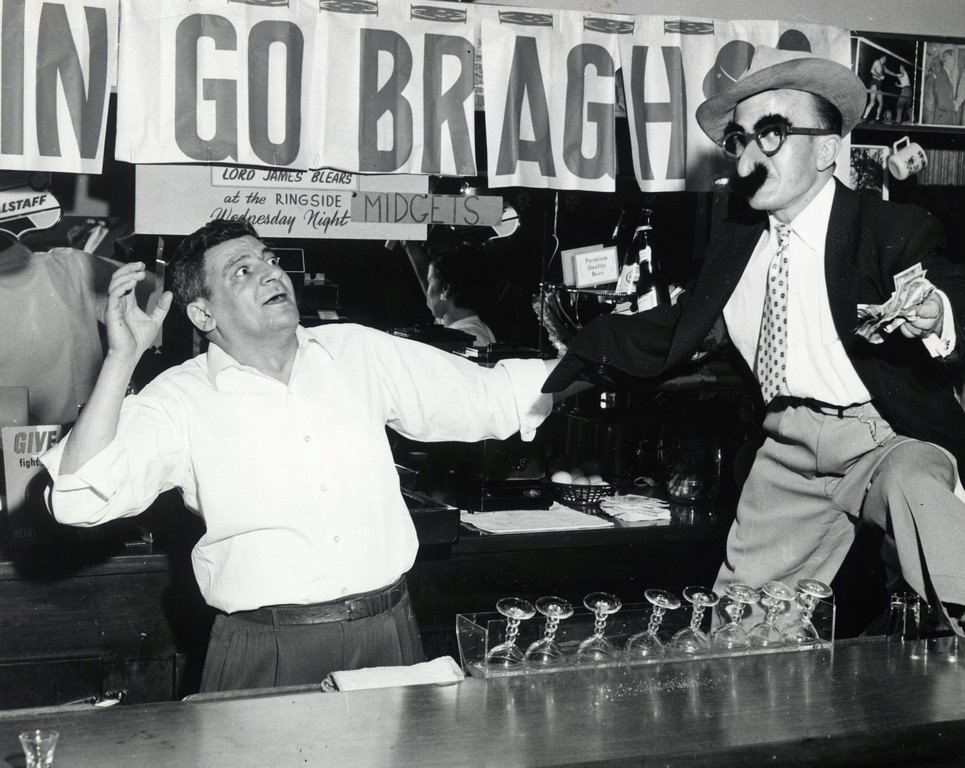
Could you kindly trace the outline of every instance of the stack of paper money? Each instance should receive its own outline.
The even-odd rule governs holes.
[[[858,304],[859,324],[854,331],[874,345],[884,342],[884,334],[889,334],[907,321],[916,318],[918,307],[935,291],[934,287],[925,277],[926,272],[919,263],[901,272],[894,278],[896,289],[885,303],[876,305]]]

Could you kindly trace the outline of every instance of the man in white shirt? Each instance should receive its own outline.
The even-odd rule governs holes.
[[[486,254],[482,244],[470,239],[456,239],[424,245],[407,241],[402,243],[426,297],[426,304],[437,324],[469,334],[473,337],[473,346],[485,347],[497,342],[494,333],[480,316],[480,309],[490,304],[493,287]]]
[[[956,461],[965,461],[965,415],[955,398],[965,300],[965,275],[945,258],[941,223],[921,209],[852,192],[832,178],[842,139],[860,119],[865,100],[865,87],[847,67],[811,55],[759,46],[748,70],[732,87],[708,99],[696,111],[701,128],[737,163],[731,187],[746,198],[749,208],[733,212],[713,229],[705,263],[688,301],[678,307],[660,307],[637,316],[601,318],[579,336],[547,382],[546,391],[558,390],[576,378],[593,379],[600,368],[640,377],[658,376],[688,361],[721,315],[734,345],[759,383],[766,408],[763,425],[765,439],[743,488],[716,589],[737,581],[757,586],[778,578],[793,588],[799,578],[831,582],[850,548],[858,521],[874,522],[896,548],[901,576],[916,592],[942,608],[956,631],[965,596],[965,504],[960,499]],[[936,289],[903,324],[875,345],[855,332],[859,304],[883,304],[896,288],[895,276],[921,266]]]
[[[551,410],[551,398],[539,392],[551,363],[517,359],[489,369],[425,345],[354,325],[301,328],[291,281],[247,222],[215,220],[183,240],[171,266],[173,296],[209,343],[208,352],[160,374],[137,395],[124,397],[130,374],[170,309],[172,294],[165,291],[150,315],[139,310],[131,292],[145,276],[143,263],[127,264],[114,274],[108,294],[107,321],[109,351],[88,404],[66,439],[43,458],[54,480],[51,502],[54,515],[64,524],[91,525],[142,512],[162,491],[179,487],[187,507],[203,517],[206,527],[191,556],[203,598],[218,611],[203,672],[202,691],[318,683],[331,671],[420,661],[423,653],[403,577],[415,559],[418,541],[403,498],[385,431],[386,425],[415,440],[475,440],[507,437],[519,430],[526,440]]]

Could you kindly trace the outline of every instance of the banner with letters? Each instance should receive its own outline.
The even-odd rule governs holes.
[[[99,173],[102,163],[108,95],[117,75],[116,159],[137,164],[228,164],[298,171],[328,169],[355,174],[474,176],[486,173],[488,186],[611,191],[616,187],[616,118],[627,116],[634,174],[644,191],[709,189],[720,168],[719,153],[695,123],[694,112],[702,100],[741,74],[755,43],[807,50],[851,66],[850,36],[846,30],[804,23],[694,19],[657,15],[631,15],[417,0],[127,0],[0,0],[0,167]],[[485,147],[476,147],[475,119],[481,108],[485,122]]]
[[[645,191],[709,189],[720,168],[717,149],[695,124],[694,113],[698,103],[744,71],[754,44],[791,45],[850,65],[849,32],[815,25],[764,21],[727,22],[651,15],[628,15],[400,0],[291,0],[287,3],[213,0],[167,0],[162,5],[122,0],[116,158],[133,163],[223,163],[305,169],[322,167],[362,173],[477,176],[474,113],[479,100],[484,110],[488,186],[613,191],[616,174],[615,117],[626,114],[630,130],[634,174]]]
[[[118,0],[46,0],[40,3],[29,0],[0,0],[0,168],[10,170],[53,171],[85,173],[100,173],[102,169],[110,91],[116,77],[118,39]]]

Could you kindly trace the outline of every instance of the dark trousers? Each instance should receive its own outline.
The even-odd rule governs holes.
[[[330,672],[376,666],[407,665],[424,661],[424,656],[418,628],[407,589],[395,605],[375,615],[320,623],[266,623],[255,621],[245,614],[218,614],[213,625],[202,675],[201,692],[313,684],[320,683]]]

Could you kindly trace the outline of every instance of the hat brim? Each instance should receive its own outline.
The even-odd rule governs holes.
[[[733,86],[703,102],[696,111],[696,118],[703,131],[716,143],[722,138],[726,126],[732,121],[735,107],[743,100],[766,91],[784,89],[800,90],[820,95],[838,108],[842,117],[842,135],[849,133],[860,119],[865,106],[867,91],[857,76],[842,64],[818,57],[802,57],[768,66],[739,79]]]

